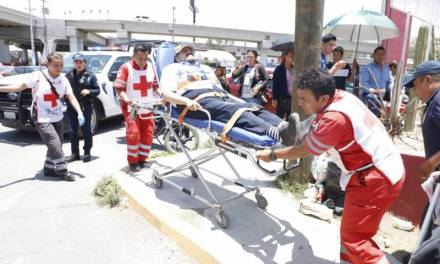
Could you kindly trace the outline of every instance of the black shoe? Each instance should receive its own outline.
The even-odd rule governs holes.
[[[279,129],[279,134],[283,144],[287,146],[291,146],[296,144],[297,138],[298,129],[297,127],[300,122],[300,118],[298,114],[296,113],[291,113],[288,120],[288,124],[286,124]]]
[[[90,162],[91,160],[91,155],[89,154],[85,154],[83,158],[83,162]]]
[[[138,166],[138,164],[129,164],[129,171],[132,172],[139,172],[140,170]]]
[[[54,170],[52,169],[51,169],[44,167],[43,171],[44,175],[44,176],[49,177],[58,177],[58,176]]]
[[[144,161],[140,161],[138,164],[139,169],[150,168],[151,164],[150,162]]]
[[[70,156],[66,157],[66,162],[68,163],[78,160],[80,160],[80,155],[78,154],[71,154]]]

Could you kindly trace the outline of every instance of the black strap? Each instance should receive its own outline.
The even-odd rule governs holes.
[[[57,99],[60,99],[60,97],[53,84],[48,78],[43,71],[41,72],[47,81],[50,85],[51,90],[57,97]]]

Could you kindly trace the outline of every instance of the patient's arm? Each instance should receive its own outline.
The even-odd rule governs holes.
[[[164,91],[162,94],[163,99],[166,103],[167,102],[180,105],[186,105],[190,110],[195,111],[198,109],[202,109],[202,107],[195,101],[177,94],[173,92],[169,91]]]

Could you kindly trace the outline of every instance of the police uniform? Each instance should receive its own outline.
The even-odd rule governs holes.
[[[77,70],[73,68],[66,76],[70,83],[74,94],[83,112],[85,119],[85,125],[81,127],[84,139],[84,161],[86,162],[90,160],[90,153],[93,143],[93,138],[91,130],[91,121],[93,110],[93,103],[92,105],[93,98],[99,95],[100,91],[96,76],[91,72],[87,71],[87,69],[81,72],[77,72]],[[67,113],[70,123],[70,134],[71,150],[72,156],[69,158],[73,160],[78,160],[80,155],[79,150],[78,123],[77,113],[69,101],[67,107]],[[85,61],[83,54],[75,54],[72,60],[81,60]],[[80,92],[85,89],[89,90],[91,93],[83,97]]]

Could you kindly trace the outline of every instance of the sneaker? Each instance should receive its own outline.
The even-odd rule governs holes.
[[[315,121],[316,115],[314,114],[312,115],[311,115],[304,120],[299,123],[298,127],[297,141],[295,145],[298,145],[302,143],[306,137],[310,130],[312,126],[314,119]]]
[[[298,125],[300,122],[300,118],[298,114],[296,113],[291,113],[288,120],[288,124],[284,125],[285,126],[280,127],[279,132],[280,137],[284,145],[289,146],[295,145],[296,140],[297,142]]]
[[[129,171],[132,172],[139,172],[140,170],[138,166],[138,164],[129,164]]]
[[[91,155],[89,154],[85,154],[83,158],[83,162],[86,162],[84,163],[89,162],[91,161]]]
[[[71,154],[70,156],[66,157],[66,162],[68,163],[78,160],[80,160],[80,155],[78,154]]]
[[[139,169],[150,168],[151,164],[150,162],[144,161],[141,161],[138,163],[138,167],[141,168]]]
[[[75,181],[76,179],[77,178],[73,175],[69,173],[67,173],[61,176],[63,180],[68,181]]]

